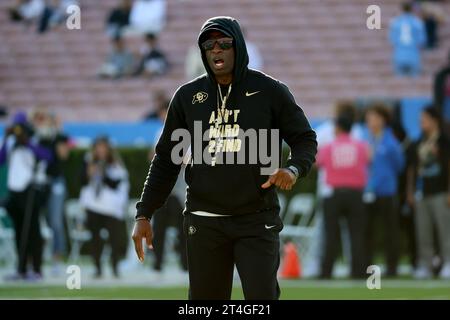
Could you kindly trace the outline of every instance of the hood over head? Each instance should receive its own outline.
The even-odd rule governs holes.
[[[233,74],[233,83],[239,82],[246,74],[248,70],[249,59],[243,33],[237,20],[233,17],[221,16],[208,19],[203,25],[198,37],[198,44],[201,51],[201,55],[204,66],[211,81],[216,82],[214,74],[210,68],[206,59],[205,52],[201,46],[201,43],[205,41],[206,36],[208,32],[214,30],[219,31],[233,38],[233,44],[235,52],[235,62]]]

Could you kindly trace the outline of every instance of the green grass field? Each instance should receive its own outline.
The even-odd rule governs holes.
[[[363,282],[358,282],[343,280],[325,281],[303,280],[281,281],[282,294],[281,299],[301,300],[310,299],[450,299],[450,282],[437,281],[389,280],[382,281],[381,289],[368,290]],[[0,286],[0,299],[170,299],[187,299],[187,287],[147,288],[142,286],[132,287],[124,285],[119,287],[109,286],[91,286],[75,290],[69,290],[62,286],[44,286],[36,284],[30,285],[23,285],[5,286]],[[232,299],[243,299],[241,287],[234,287]]]

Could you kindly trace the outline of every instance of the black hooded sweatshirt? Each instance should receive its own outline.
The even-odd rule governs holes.
[[[248,69],[248,55],[242,32],[237,21],[230,17],[214,17],[205,22],[198,37],[198,42],[207,73],[178,88],[171,101],[163,131],[155,149],[155,154],[148,173],[140,200],[137,204],[137,216],[151,217],[156,209],[163,205],[176,182],[181,166],[172,162],[171,157],[172,149],[180,142],[171,140],[172,131],[182,128],[188,130],[191,138],[191,150],[195,150],[197,144],[201,144],[202,151],[209,148],[217,136],[213,135],[210,141],[203,141],[202,137],[194,137],[194,121],[201,121],[202,133],[212,128],[215,118],[224,112],[218,112],[218,85],[206,59],[205,53],[201,46],[208,31],[217,30],[232,37],[235,54],[235,64],[231,91],[225,107],[230,117],[223,116],[219,129],[226,125],[243,130],[252,129],[267,129],[270,143],[271,130],[278,129],[280,143],[282,139],[291,147],[291,154],[285,166],[296,166],[300,177],[305,177],[314,162],[317,149],[316,136],[302,110],[296,103],[294,98],[285,84],[258,71]],[[280,208],[274,185],[264,190],[261,186],[268,179],[269,175],[262,175],[260,169],[264,166],[260,161],[242,164],[230,164],[226,161],[215,165],[194,159],[185,169],[185,178],[187,187],[185,212],[202,211],[225,215],[239,215]],[[239,148],[233,150],[233,142],[227,152],[237,152]],[[278,151],[278,159],[281,159],[281,143]],[[228,88],[223,88],[221,93],[226,94]]]

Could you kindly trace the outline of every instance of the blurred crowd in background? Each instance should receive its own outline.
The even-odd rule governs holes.
[[[423,109],[418,125],[421,129],[420,140],[412,141],[407,137],[403,128],[387,105],[379,102],[359,110],[351,101],[341,101],[336,106],[336,117],[319,125],[316,129],[319,144],[316,212],[314,220],[316,251],[313,255],[317,260],[316,276],[326,279],[332,277],[334,262],[342,252],[345,261],[350,263],[350,276],[360,278],[365,276],[367,266],[375,263],[374,254],[381,251],[384,256],[376,262],[384,261],[386,276],[397,277],[401,257],[414,267],[414,276],[418,278],[430,278],[436,275],[446,279],[450,278],[450,143],[443,129],[444,123],[438,108],[431,105]],[[81,186],[78,202],[85,215],[84,226],[89,233],[89,249],[95,269],[95,278],[102,278],[102,254],[105,243],[109,244],[111,266],[114,276],[119,277],[118,262],[126,256],[130,229],[126,221],[132,219],[129,210],[129,181],[127,169],[106,135],[97,137],[79,165],[79,173],[66,182],[65,165],[73,145],[70,138],[60,131],[56,116],[43,109],[36,109],[31,114],[17,113],[6,130],[0,153],[0,163],[7,167],[6,183],[8,194],[2,204],[14,225],[17,260],[17,273],[7,276],[7,280],[38,279],[42,277],[43,245],[52,246],[52,273],[60,274],[68,254],[68,231],[65,225],[66,213],[67,183],[80,178]],[[153,270],[162,271],[166,230],[172,226],[178,230],[177,245],[182,269],[186,270],[186,266],[182,217],[185,184],[182,173],[174,190],[164,207],[155,214],[153,221],[155,229]],[[42,217],[52,232],[51,241],[45,242],[41,234]],[[162,126],[168,105],[166,100],[157,114],[149,115],[157,118]],[[406,239],[406,252],[402,249],[401,238]],[[377,239],[382,239],[383,247],[377,247],[380,243]],[[154,155],[149,151],[148,160]],[[342,239],[342,251],[338,249]]]
[[[117,6],[111,10],[105,18],[105,31],[111,42],[111,50],[104,63],[99,69],[97,74],[101,77],[112,78],[143,75],[150,77],[165,74],[170,66],[165,54],[158,46],[158,36],[163,30],[166,24],[167,16],[167,0],[121,0]],[[392,63],[394,72],[399,75],[410,76],[416,75],[422,71],[421,56],[421,49],[433,50],[440,45],[439,28],[448,18],[439,5],[439,1],[426,0],[406,1],[402,5],[402,13],[391,22],[388,37],[393,49]],[[72,5],[80,5],[78,0],[17,0],[16,4],[9,11],[11,21],[20,22],[30,27],[35,27],[38,33],[44,33],[63,24],[68,15],[67,8]],[[189,52],[186,61],[186,76],[190,79],[202,74],[204,70],[195,46]],[[254,56],[249,66],[262,71],[262,59],[256,45],[247,42],[249,56]],[[124,39],[128,37],[142,37],[142,47],[140,52],[136,55],[129,50]]]
[[[365,277],[367,267],[375,263],[374,255],[378,239],[382,239],[385,270],[385,276],[397,277],[400,258],[401,238],[406,239],[407,262],[413,266],[415,278],[432,278],[437,271],[441,278],[450,279],[450,175],[450,143],[443,129],[442,118],[438,109],[433,104],[423,109],[420,118],[421,135],[418,141],[412,141],[406,135],[404,129],[387,107],[381,103],[375,103],[364,110],[364,122],[362,126],[355,123],[357,111],[350,101],[337,104],[335,119],[323,124],[316,129],[319,145],[317,164],[319,168],[318,195],[322,213],[319,235],[316,240],[323,243],[319,246],[320,278],[331,278],[334,262],[338,255],[339,243],[342,238],[342,252],[351,263],[351,276],[356,278]]]
[[[450,51],[448,61],[442,61],[443,67],[434,75],[432,98],[433,103],[423,109],[415,125],[421,129],[420,137],[416,142],[410,138],[390,106],[379,100],[362,109],[352,101],[336,102],[334,117],[316,127],[319,146],[317,162],[318,176],[314,222],[309,223],[314,229],[314,251],[310,258],[316,263],[312,275],[325,279],[332,278],[335,261],[341,256],[350,266],[350,277],[365,278],[367,265],[379,263],[374,253],[381,252],[386,276],[395,277],[399,275],[399,263],[413,266],[412,275],[419,279],[438,277],[450,280],[450,143],[447,137],[450,117]],[[45,108],[37,108],[28,113],[19,112],[11,116],[6,127],[0,152],[0,163],[8,168],[5,178],[8,194],[1,203],[13,225],[17,265],[16,272],[6,276],[6,280],[40,280],[43,276],[43,247],[51,245],[51,274],[61,274],[72,245],[66,219],[67,182],[64,172],[71,150],[76,147],[72,139],[63,132],[57,114]],[[77,200],[86,217],[84,225],[89,234],[90,244],[88,248],[95,270],[94,277],[101,278],[104,273],[103,259],[105,243],[110,246],[109,257],[113,276],[120,277],[118,264],[127,254],[130,229],[130,180],[127,170],[109,136],[97,136],[79,166],[79,174],[70,178],[81,180],[82,187]],[[166,0],[122,0],[105,18],[105,36],[110,40],[111,50],[95,73],[99,80],[132,77],[165,77],[172,63],[158,44],[159,35],[165,27],[167,16]],[[439,7],[439,1],[413,1],[401,4],[402,13],[391,22],[386,38],[392,47],[392,73],[400,76],[415,77],[423,71],[422,52],[448,44],[448,40],[439,38],[439,29],[448,18]],[[155,214],[153,221],[155,229],[153,269],[160,272],[163,268],[166,231],[172,225],[178,230],[176,250],[179,254],[181,269],[186,270],[184,236],[181,225],[185,185],[182,175],[164,207]],[[61,26],[67,16],[66,7],[81,2],[74,0],[19,0],[8,12],[12,22],[25,24],[28,30],[43,34]],[[142,118],[157,120],[162,127],[170,100],[165,91],[157,90],[150,110]],[[197,45],[193,43],[185,57],[185,78],[189,80],[205,73]],[[264,61],[257,44],[247,41],[251,69],[264,70]],[[128,37],[141,38],[142,48],[137,55],[127,48]],[[46,242],[41,233],[42,217],[51,230],[51,242]],[[406,252],[402,251],[401,239],[406,239]],[[377,247],[379,237],[383,242],[382,248]],[[149,151],[148,160],[154,156]]]
[[[65,172],[65,164],[73,147],[70,138],[60,132],[56,116],[44,109],[38,109],[29,115],[22,113],[15,114],[10,125],[6,130],[5,136],[0,152],[0,162],[7,167],[6,184],[8,193],[2,203],[13,223],[15,234],[15,242],[17,257],[17,273],[6,276],[7,281],[24,279],[39,280],[42,276],[42,262],[44,241],[41,232],[41,218],[45,216],[45,220],[52,232],[52,272],[56,274],[63,272],[63,264],[68,252],[65,216],[65,202],[67,195],[67,184]],[[96,269],[95,277],[102,277],[101,257],[105,240],[111,245],[111,264],[114,275],[118,276],[117,265],[126,252],[128,231],[124,220],[128,204],[129,186],[127,170],[106,136],[99,136],[93,143],[91,149],[86,152],[83,163],[80,164],[77,176],[71,177],[72,181],[80,178],[82,187],[78,199],[86,214],[86,227],[89,231],[92,245],[90,249]],[[103,229],[108,233],[107,237],[102,236]]]

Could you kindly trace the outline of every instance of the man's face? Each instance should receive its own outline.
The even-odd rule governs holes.
[[[216,76],[220,76],[234,73],[233,72],[235,56],[234,47],[227,49],[222,49],[217,41],[216,41],[212,49],[208,50],[202,49],[206,51],[205,52],[208,64],[211,69]],[[218,31],[211,31],[207,36],[205,41],[211,40],[221,40],[223,39],[228,41],[233,39]]]

